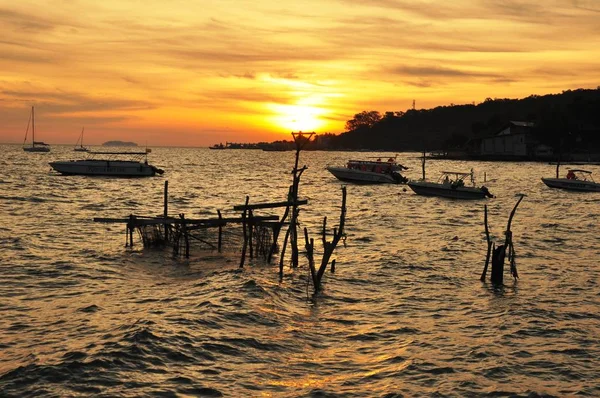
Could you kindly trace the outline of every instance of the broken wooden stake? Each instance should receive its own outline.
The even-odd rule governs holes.
[[[497,247],[492,248],[492,243],[490,239],[489,234],[487,211],[487,206],[484,207],[484,221],[487,243],[488,245],[484,269],[480,278],[481,282],[485,280],[486,275],[490,258],[490,251],[492,252],[491,257],[491,275],[490,279],[493,284],[498,285],[503,285],[504,262],[507,257],[510,262],[511,275],[516,279],[518,278],[518,274],[516,266],[516,255],[512,238],[511,224],[517,208],[526,195],[522,194],[518,194],[519,198],[511,212],[507,223],[507,227],[505,233],[505,243]]]
[[[334,228],[333,238],[331,242],[328,242],[326,238],[326,216],[324,219],[322,233],[323,255],[319,269],[317,270],[315,266],[314,255],[314,240],[309,238],[306,227],[304,230],[306,250],[315,294],[321,290],[321,281],[330,259],[338,243],[344,235],[344,231],[346,211],[346,189],[345,185],[342,189],[342,203],[338,228]],[[331,265],[331,271],[335,273],[335,258]]]

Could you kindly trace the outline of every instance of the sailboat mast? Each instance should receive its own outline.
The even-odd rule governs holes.
[[[32,146],[35,146],[35,123],[34,112],[34,108],[32,105]]]

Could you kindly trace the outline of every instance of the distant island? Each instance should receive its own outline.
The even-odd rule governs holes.
[[[115,140],[113,141],[108,141],[103,143],[102,146],[138,146],[138,144],[133,142],[128,142]]]

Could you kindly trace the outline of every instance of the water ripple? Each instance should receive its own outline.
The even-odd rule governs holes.
[[[154,163],[167,170],[167,177],[151,179],[70,178],[48,174],[48,161],[73,155],[66,146],[43,156],[25,156],[19,146],[2,146],[4,171],[0,208],[5,220],[0,227],[0,350],[0,396],[273,396],[358,397],[449,396],[548,397],[600,396],[600,270],[596,260],[600,255],[600,239],[595,221],[600,215],[599,196],[549,190],[538,177],[553,174],[553,166],[531,163],[429,161],[427,173],[433,177],[444,168],[487,171],[489,189],[498,196],[490,201],[464,202],[420,197],[400,186],[348,186],[347,242],[337,248],[337,272],[326,271],[324,291],[314,298],[307,289],[309,274],[304,257],[296,270],[287,265],[280,280],[277,267],[254,260],[238,270],[239,253],[195,253],[191,260],[173,259],[170,253],[126,247],[124,226],[92,223],[92,217],[125,217],[131,213],[162,214],[162,189],[168,177],[171,212],[211,218],[219,208],[224,214],[240,216],[230,209],[250,194],[252,203],[283,199],[289,186],[293,153],[167,148],[153,150]],[[308,166],[300,192],[311,204],[301,214],[301,223],[317,241],[317,257],[323,254],[318,235],[325,215],[332,227],[338,220],[341,184],[324,169],[327,164],[344,163],[356,153],[304,152],[301,161]],[[482,204],[487,203],[492,237],[501,241],[516,191],[529,193],[516,213],[512,226],[520,278],[517,282],[505,274],[505,285],[499,288],[479,281],[486,252]],[[403,154],[410,178],[420,178],[420,160],[413,154]]]

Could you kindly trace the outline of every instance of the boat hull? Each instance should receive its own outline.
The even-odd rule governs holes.
[[[563,178],[542,178],[542,180],[548,187],[575,191],[596,192],[600,192],[600,183],[589,181],[576,180]]]
[[[50,147],[46,146],[36,146],[34,147],[23,147],[23,150],[26,152],[50,152]]]
[[[156,167],[144,163],[133,161],[120,161],[98,160],[78,160],[74,161],[58,161],[50,163],[51,167],[58,172],[65,175],[107,176],[122,177],[145,177],[154,176],[157,171]]]
[[[327,167],[327,170],[337,178],[342,181],[360,184],[397,184],[402,182],[394,178],[391,174],[387,174],[360,170],[350,169],[343,167]]]
[[[410,181],[407,185],[417,194],[427,196],[435,196],[456,199],[474,200],[479,199],[484,199],[489,193],[480,188],[472,187],[455,187],[453,188],[451,184],[441,184],[429,182],[417,181]]]

